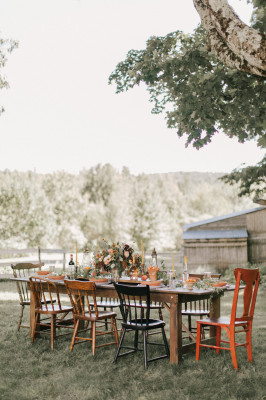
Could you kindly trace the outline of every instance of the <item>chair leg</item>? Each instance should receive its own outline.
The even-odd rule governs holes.
[[[216,328],[216,346],[220,346],[221,334],[221,328],[222,327],[218,326]],[[220,350],[220,348],[216,348],[216,354],[219,354]]]
[[[168,344],[165,332],[164,327],[160,328],[162,329],[162,334],[164,342],[166,353],[168,357],[170,357],[170,353]]]
[[[135,349],[138,349],[138,330],[135,331],[134,345]]]
[[[91,322],[92,339],[92,354],[94,357],[95,353],[96,339],[96,322],[94,321]]]
[[[144,360],[144,365],[145,369],[146,369],[148,365],[147,362],[147,338],[146,331],[143,331],[143,344]]]
[[[114,362],[116,362],[119,355],[120,351],[125,335],[126,330],[123,328],[122,327],[120,338],[119,344],[117,349],[115,357]]]
[[[21,305],[21,311],[18,323],[17,331],[18,330],[19,332],[20,328],[20,327],[22,323],[22,321],[24,309],[25,306],[23,305]]]
[[[108,328],[108,323],[106,318],[105,320],[105,329],[107,332]],[[106,307],[104,307],[104,311],[106,311]]]
[[[56,316],[57,315],[53,314],[51,316],[51,349],[53,350],[54,341],[56,334]]]
[[[79,321],[81,320],[77,319],[75,325],[74,332],[72,338],[70,347],[70,351],[72,351],[73,348],[75,343],[75,339],[78,331],[79,323]]]
[[[115,337],[116,345],[118,348],[118,334],[117,329],[116,320],[113,316],[111,319],[111,323],[112,331]]]
[[[247,328],[248,329],[246,333],[247,352],[248,360],[250,362],[252,362],[253,359],[252,354],[252,337],[251,332],[252,334],[252,330],[251,326],[248,325]]]
[[[237,358],[236,354],[235,339],[235,332],[230,331],[230,348],[231,354],[233,365],[233,366],[237,371],[238,369]]]
[[[39,316],[37,312],[36,314],[34,324],[32,334],[32,343],[34,343],[36,330],[37,322]]]
[[[196,361],[199,361],[200,357],[200,351],[201,335],[201,326],[200,322],[197,322],[197,332],[196,349]]]
[[[202,335],[202,340],[206,339],[205,338],[205,331],[204,326],[202,326],[201,337]],[[200,316],[200,319],[203,319],[203,316]]]
[[[191,317],[192,316],[188,315],[188,328],[191,333],[192,324],[191,323]],[[191,341],[191,338],[190,339]]]

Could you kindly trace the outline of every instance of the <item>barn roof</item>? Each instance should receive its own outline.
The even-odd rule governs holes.
[[[183,228],[184,231],[188,229],[203,225],[218,221],[227,219],[235,217],[242,215],[247,214],[261,210],[266,208],[266,207],[261,206],[263,207],[258,207],[256,208],[243,211],[241,211],[216,217],[210,219],[199,221],[193,223],[187,224],[184,225]]]
[[[247,238],[248,234],[246,229],[233,229],[231,230],[191,230],[183,232],[182,238],[185,240],[198,239],[211,239],[232,238]]]

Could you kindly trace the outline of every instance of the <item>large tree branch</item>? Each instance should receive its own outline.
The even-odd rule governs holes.
[[[226,65],[233,68],[257,75],[266,77],[266,35],[254,29],[243,23],[235,13],[232,7],[228,4],[227,0],[193,0],[196,9],[200,16],[203,27],[206,29],[210,48],[220,60]]]

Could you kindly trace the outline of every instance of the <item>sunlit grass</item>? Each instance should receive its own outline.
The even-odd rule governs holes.
[[[102,400],[106,399],[129,400],[165,400],[172,399],[187,400],[216,399],[245,400],[252,399],[259,400],[266,396],[265,381],[266,347],[265,312],[264,301],[266,289],[261,286],[259,292],[255,313],[253,337],[253,349],[254,361],[251,365],[247,360],[246,350],[242,348],[237,349],[239,372],[234,371],[231,360],[230,352],[221,352],[217,357],[212,349],[202,351],[200,362],[195,362],[195,353],[185,354],[183,363],[178,365],[170,365],[167,359],[162,360],[149,364],[148,370],[144,370],[142,352],[120,359],[117,364],[113,363],[115,347],[108,347],[96,349],[96,356],[92,357],[89,344],[85,343],[75,346],[72,352],[69,351],[70,336],[58,338],[53,353],[50,349],[50,338],[43,336],[32,345],[29,336],[29,330],[23,329],[17,334],[16,325],[19,313],[19,303],[14,301],[0,301],[1,328],[0,343],[0,400],[36,400],[41,399],[72,400]],[[228,293],[221,299],[222,313],[229,315],[231,305],[232,293]],[[0,282],[0,292],[15,292],[15,286],[10,283]],[[168,323],[168,313],[165,309],[164,316]],[[160,335],[155,335],[152,340],[160,340]]]

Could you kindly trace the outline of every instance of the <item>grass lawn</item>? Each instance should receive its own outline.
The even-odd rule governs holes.
[[[202,350],[200,362],[195,363],[195,353],[185,354],[183,363],[178,365],[170,365],[168,359],[150,363],[148,369],[144,370],[142,352],[118,360],[117,364],[113,363],[115,347],[108,347],[96,349],[96,356],[92,357],[89,343],[83,343],[75,347],[70,354],[69,348],[71,335],[58,338],[54,346],[54,352],[50,350],[50,336],[42,336],[32,344],[29,335],[29,330],[23,329],[17,334],[16,326],[20,309],[16,296],[16,288],[14,282],[0,281],[0,325],[1,329],[0,342],[0,400],[35,400],[39,399],[68,400],[102,400],[106,399],[127,400],[166,400],[171,399],[186,400],[217,399],[243,400],[254,399],[259,400],[266,399],[265,369],[266,361],[266,329],[265,306],[266,284],[260,285],[257,300],[253,333],[253,364],[248,363],[245,348],[238,348],[237,352],[239,367],[239,372],[233,369],[230,352],[221,351],[217,357],[214,350]],[[231,307],[232,293],[227,293],[221,298],[222,314],[228,315]],[[164,309],[164,318],[168,322],[168,312]],[[152,340],[161,340],[160,335],[155,335]]]

